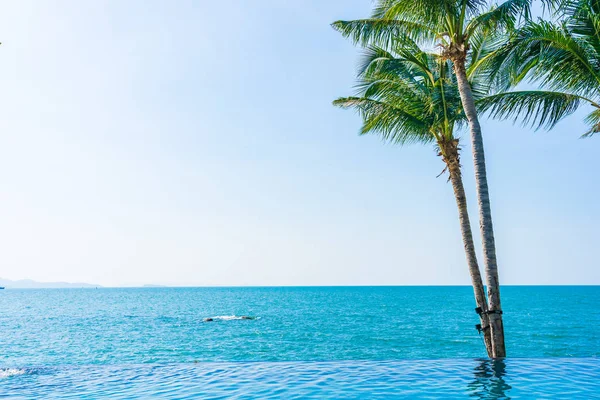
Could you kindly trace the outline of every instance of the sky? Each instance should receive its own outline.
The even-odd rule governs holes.
[[[111,286],[153,284],[196,286],[223,285],[470,285],[452,189],[445,177],[435,178],[444,168],[432,146],[415,145],[400,147],[384,143],[375,136],[359,137],[360,118],[351,111],[336,109],[330,104],[335,98],[352,94],[359,50],[328,26],[334,20],[366,17],[373,4],[368,0],[153,1],[2,0],[0,6],[0,278],[82,282]],[[583,109],[550,132],[533,130],[505,121],[482,120],[501,284],[600,284],[596,243],[600,216],[598,179],[600,138],[578,139],[585,130]],[[477,213],[468,133],[461,132],[465,181],[474,231],[479,244]]]

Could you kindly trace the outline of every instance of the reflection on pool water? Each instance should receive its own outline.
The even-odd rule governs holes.
[[[0,397],[30,399],[28,398],[89,399],[103,397],[126,399],[155,397],[165,399],[198,398],[375,398],[436,398],[515,399],[522,398],[585,399],[600,398],[600,361],[595,358],[581,359],[512,359],[504,361],[476,360],[436,360],[317,362],[263,362],[115,365],[69,366],[0,370]]]

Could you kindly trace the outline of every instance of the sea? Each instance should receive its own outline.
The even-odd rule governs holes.
[[[430,399],[600,399],[600,286],[503,286],[502,295],[508,358],[501,360],[487,360],[482,338],[475,328],[478,321],[471,287],[402,287],[105,288],[91,289],[8,289],[0,290],[0,398],[21,399],[193,399],[339,399],[425,398]]]

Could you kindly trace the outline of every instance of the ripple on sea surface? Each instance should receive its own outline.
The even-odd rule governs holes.
[[[187,398],[378,398],[476,398],[481,399],[554,398],[583,399],[600,398],[600,361],[595,358],[583,359],[514,359],[503,361],[477,360],[434,360],[323,362],[280,362],[112,365],[72,366],[41,368],[0,368],[0,397],[13,398],[34,398],[87,399],[105,397],[125,399],[154,397],[164,399]]]
[[[473,293],[470,287],[308,287],[304,288],[196,288],[72,290],[4,290],[0,296],[0,324],[2,328],[0,362],[1,366],[116,364],[186,363],[196,361],[214,362],[279,361],[394,360],[448,358],[477,358],[485,355],[482,338],[473,327],[480,321],[473,309]],[[600,357],[600,330],[588,328],[600,324],[600,287],[503,287],[507,346],[511,357],[528,358],[575,357]],[[240,320],[230,316],[257,316],[256,321]],[[204,319],[218,317],[218,321],[205,324]]]

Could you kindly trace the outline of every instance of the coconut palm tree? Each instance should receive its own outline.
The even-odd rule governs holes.
[[[353,39],[355,43],[380,45],[384,47],[396,38],[405,36],[413,39],[423,46],[438,46],[444,58],[452,62],[462,105],[470,128],[477,192],[488,296],[488,309],[479,310],[489,316],[492,338],[492,357],[505,357],[506,353],[505,347],[496,253],[482,135],[473,90],[468,76],[477,69],[478,50],[472,45],[476,42],[485,42],[492,32],[508,31],[514,29],[517,19],[521,16],[529,17],[530,0],[509,0],[489,9],[485,0],[379,0],[370,19],[335,22],[331,25],[345,36]],[[467,65],[472,66],[469,72]]]
[[[358,96],[341,98],[333,102],[335,106],[357,110],[362,117],[363,123],[360,134],[377,134],[387,141],[399,144],[418,143],[436,145],[440,156],[446,166],[456,199],[463,242],[477,306],[480,310],[487,310],[486,297],[475,250],[461,173],[459,140],[454,133],[456,128],[467,121],[461,105],[456,76],[452,72],[451,63],[438,55],[422,51],[415,43],[406,38],[400,42],[393,40],[389,47],[393,50],[388,51],[375,45],[369,46],[359,72]],[[484,329],[484,340],[488,354],[492,356],[492,342],[490,329]],[[482,327],[490,326],[487,313],[479,313]],[[484,91],[473,90],[477,99]]]
[[[513,33],[508,41],[499,49],[487,55],[481,62],[481,67],[489,70],[491,75],[501,73],[509,77],[512,85],[528,80],[550,90],[546,91],[516,91],[502,95],[481,104],[482,108],[490,111],[492,116],[501,118],[525,116],[524,122],[530,122],[534,125],[551,127],[559,120],[573,111],[581,104],[588,104],[593,108],[586,120],[590,127],[582,136],[587,137],[600,131],[600,0],[563,0],[561,9],[564,19],[557,23],[540,20],[536,22],[530,21]]]

